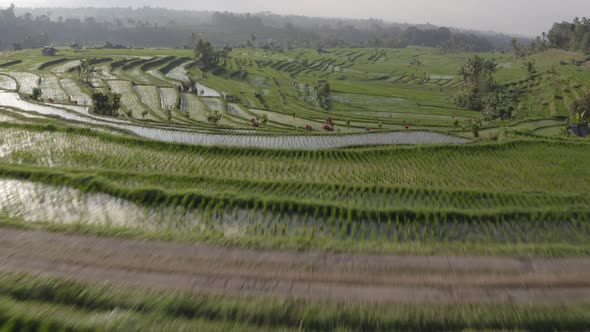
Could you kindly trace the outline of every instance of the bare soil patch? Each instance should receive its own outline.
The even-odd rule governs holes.
[[[590,258],[559,258],[555,259],[533,258],[473,257],[444,256],[434,257],[371,255],[225,248],[199,245],[187,245],[156,241],[144,241],[7,229],[0,229],[0,271],[21,272],[50,275],[91,282],[111,282],[140,287],[181,290],[197,293],[233,295],[254,295],[304,299],[385,303],[535,303],[539,304],[590,303]]]

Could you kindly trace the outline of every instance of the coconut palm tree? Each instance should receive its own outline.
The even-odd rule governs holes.
[[[86,83],[90,82],[93,75],[95,71],[95,66],[91,65],[89,60],[87,59],[81,59],[79,64],[76,68],[77,73],[78,71],[79,79],[80,81]]]

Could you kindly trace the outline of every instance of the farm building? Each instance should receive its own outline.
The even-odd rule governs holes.
[[[57,51],[54,47],[50,47],[46,46],[41,50],[43,56],[56,56]]]

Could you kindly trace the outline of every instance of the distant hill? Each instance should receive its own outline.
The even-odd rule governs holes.
[[[25,47],[39,46],[43,43],[51,43],[55,45],[67,45],[75,43],[85,45],[99,45],[108,42],[136,47],[183,47],[190,44],[192,32],[200,34],[217,45],[226,45],[250,47],[279,48],[307,47],[314,48],[347,47],[403,47],[410,45],[438,47],[448,51],[502,51],[510,49],[512,36],[438,27],[429,24],[417,25],[387,22],[376,19],[347,19],[298,16],[283,16],[270,13],[240,14],[224,12],[190,11],[145,7],[136,9],[132,8],[9,8],[0,12],[0,28],[3,32],[0,47],[7,49],[20,42]],[[531,42],[525,38],[518,38],[521,45]]]

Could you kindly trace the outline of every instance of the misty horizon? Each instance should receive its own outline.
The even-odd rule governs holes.
[[[85,7],[100,8],[140,8],[145,6],[178,10],[205,11],[225,11],[239,13],[252,13],[269,12],[281,15],[297,15],[327,18],[370,19],[379,19],[389,22],[413,24],[425,24],[483,31],[490,31],[534,37],[549,29],[554,22],[568,21],[585,12],[590,12],[590,2],[582,0],[567,0],[567,7],[548,0],[535,1],[525,0],[517,2],[504,0],[491,2],[462,0],[457,0],[440,5],[436,0],[417,0],[410,3],[398,1],[370,0],[360,4],[341,6],[332,5],[329,1],[318,4],[309,0],[303,0],[285,3],[268,0],[247,1],[221,0],[214,3],[206,2],[189,3],[182,0],[171,0],[164,4],[160,1],[148,0],[139,3],[133,0],[122,1],[102,0],[89,3],[70,0],[49,1],[45,0],[24,0],[14,4],[20,8],[81,8]],[[0,7],[8,7],[13,1],[0,1]]]

